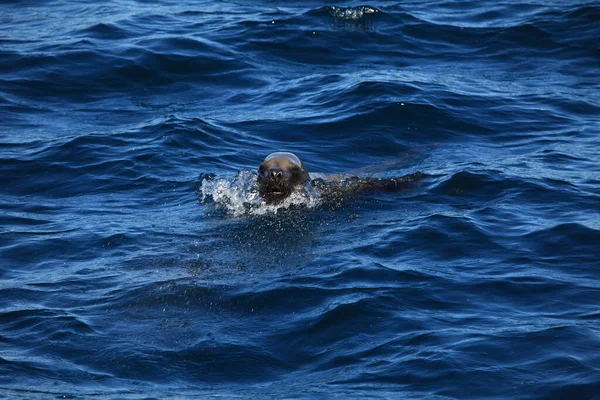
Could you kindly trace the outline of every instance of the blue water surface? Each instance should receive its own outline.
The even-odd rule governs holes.
[[[598,1],[486,1],[423,0],[327,3],[318,1],[67,1],[13,0],[0,3],[0,399],[394,398],[463,399],[597,399],[600,394],[600,8]],[[317,197],[270,207],[254,194],[254,171],[268,153],[283,150],[295,152],[311,172],[336,174],[354,171],[377,177],[397,177],[420,171],[424,176],[407,191],[351,194],[328,203]]]

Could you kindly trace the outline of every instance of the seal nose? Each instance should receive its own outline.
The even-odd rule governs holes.
[[[283,175],[282,170],[278,169],[270,169],[269,172],[270,178],[275,181],[279,181],[281,180]]]

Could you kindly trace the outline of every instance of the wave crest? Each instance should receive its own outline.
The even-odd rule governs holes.
[[[357,20],[362,19],[365,15],[374,14],[380,12],[379,10],[373,7],[367,6],[347,7],[329,6],[328,9],[330,15],[337,19],[350,20]]]

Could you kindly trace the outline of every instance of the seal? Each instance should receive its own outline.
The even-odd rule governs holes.
[[[282,203],[292,192],[305,191],[311,191],[312,188],[317,189],[320,195],[326,199],[338,199],[348,194],[377,191],[394,192],[410,190],[410,184],[419,180],[423,174],[418,172],[396,178],[361,177],[353,174],[343,174],[331,175],[318,173],[310,175],[303,163],[295,154],[288,152],[276,152],[267,156],[259,167],[257,181],[259,195],[264,199],[267,204],[276,205]]]
[[[310,179],[310,176],[302,162],[295,154],[287,152],[275,152],[266,157],[259,167],[257,181],[260,196],[264,198],[267,204],[279,204],[295,190],[307,183]]]

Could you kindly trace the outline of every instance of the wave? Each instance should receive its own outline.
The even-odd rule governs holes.
[[[548,3],[405,2],[366,4],[235,2],[174,3],[160,0],[151,3],[15,2],[1,5],[0,62],[0,238],[1,343],[7,348],[0,358],[0,398],[84,397],[110,398],[239,396],[241,387],[248,398],[327,397],[430,398],[589,398],[598,392],[598,328],[599,190],[598,143],[598,5],[585,0],[571,4]],[[257,194],[255,169],[266,154],[284,149],[299,154],[314,179],[310,188],[278,206],[267,205]],[[354,175],[384,180],[413,173],[418,177],[408,191],[358,193]],[[326,179],[331,173],[347,178],[336,186]]]
[[[376,8],[369,6],[346,7],[330,6],[326,7],[326,8],[330,15],[336,19],[351,20],[357,20],[362,19],[373,14],[382,12]]]

